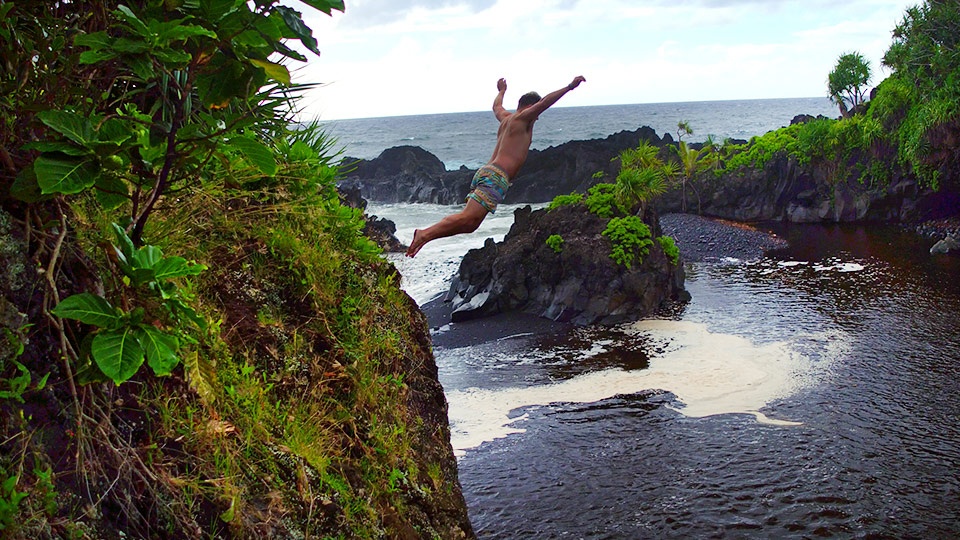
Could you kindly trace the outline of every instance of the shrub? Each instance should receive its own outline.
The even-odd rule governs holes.
[[[649,254],[649,250],[653,243],[649,227],[638,217],[634,216],[611,219],[603,233],[611,242],[613,247],[610,257],[618,264],[622,264],[630,270],[635,259],[638,264],[642,264],[643,258]]]
[[[547,238],[545,242],[547,246],[554,250],[555,253],[561,253],[564,240],[560,235],[554,234]]]
[[[588,190],[588,194],[585,201],[584,201],[589,211],[603,218],[611,218],[619,208],[617,204],[615,192],[616,188],[614,184],[606,183],[601,183],[593,186]]]
[[[576,204],[582,202],[583,198],[582,194],[576,193],[572,193],[567,195],[558,195],[549,204],[547,208],[548,211],[564,206]]]
[[[679,262],[679,248],[677,247],[673,238],[665,235],[657,238],[657,240],[668,259],[671,265],[677,266]]]

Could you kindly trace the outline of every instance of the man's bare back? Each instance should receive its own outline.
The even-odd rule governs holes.
[[[505,79],[500,78],[497,84],[498,94],[494,101],[493,111],[500,123],[495,147],[490,162],[478,170],[471,187],[472,191],[468,196],[466,207],[458,213],[447,216],[435,224],[425,229],[417,229],[405,255],[412,258],[427,243],[435,239],[475,231],[489,212],[493,212],[510,185],[510,180],[516,176],[528,156],[533,133],[533,126],[539,115],[567,93],[586,80],[583,76],[577,76],[567,86],[541,97],[533,91],[521,97],[516,111],[512,113],[506,110],[502,104],[507,85]]]

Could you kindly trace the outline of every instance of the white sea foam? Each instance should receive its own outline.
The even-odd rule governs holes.
[[[476,388],[448,392],[452,445],[459,456],[483,443],[525,431],[516,425],[527,416],[516,412],[553,403],[586,403],[599,401],[620,394],[630,394],[650,390],[665,390],[676,396],[677,401],[671,408],[688,417],[703,417],[722,414],[751,414],[761,423],[786,426],[798,425],[803,419],[772,419],[759,411],[775,400],[784,398],[815,381],[829,359],[824,355],[840,354],[844,337],[837,335],[829,337],[806,336],[801,340],[810,348],[825,340],[835,346],[833,352],[821,349],[817,357],[800,352],[795,341],[758,344],[739,336],[710,332],[704,324],[684,321],[650,320],[636,323],[626,328],[626,332],[647,337],[659,344],[660,353],[651,356],[649,369],[638,370],[606,369],[552,384],[492,390]]]

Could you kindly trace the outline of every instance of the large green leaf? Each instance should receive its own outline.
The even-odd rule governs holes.
[[[272,150],[261,142],[249,137],[235,137],[229,140],[231,145],[242,152],[246,158],[250,160],[261,172],[269,176],[276,174],[278,167]]]
[[[44,195],[38,183],[35,171],[31,168],[24,168],[16,177],[10,188],[10,195],[18,200],[29,203],[34,203],[54,197],[51,195]]]
[[[44,124],[78,144],[85,146],[93,139],[93,132],[89,120],[85,117],[73,112],[58,110],[46,110],[38,113],[37,116]]]
[[[153,267],[155,274],[157,280],[166,279],[191,275],[198,275],[207,268],[205,265],[188,263],[183,257],[166,257],[161,260]]]
[[[33,167],[40,187],[43,194],[59,193],[64,194],[73,194],[78,193],[94,185],[98,171],[95,160],[68,156],[60,153],[41,154],[35,162]]]
[[[310,6],[323,12],[328,15],[332,15],[332,10],[337,10],[343,12],[345,11],[345,6],[343,0],[302,0],[302,2]]]
[[[158,376],[169,375],[179,362],[176,354],[179,347],[179,343],[176,337],[149,325],[141,325],[138,329],[138,338],[145,351],[148,364]]]
[[[285,6],[275,6],[275,10],[280,14],[284,22],[287,26],[309,50],[318,55],[321,53],[317,46],[317,41],[312,35],[311,29],[303,22],[300,12]]]
[[[290,85],[291,81],[289,70],[285,66],[267,61],[255,59],[250,59],[250,62],[256,66],[262,68],[268,77],[285,85]]]
[[[138,18],[136,14],[125,5],[119,5],[117,10],[113,12],[120,18],[126,21],[133,31],[143,37],[150,37],[150,30],[145,23]]]
[[[137,371],[144,361],[146,353],[136,335],[135,329],[127,327],[118,330],[99,333],[93,340],[91,350],[93,358],[103,373],[112,379],[117,385],[131,378]]]
[[[113,209],[118,207],[130,200],[128,185],[123,181],[115,176],[107,175],[100,175],[96,180],[95,186],[96,188],[95,194],[98,202],[107,210]]]
[[[163,257],[161,248],[153,245],[147,245],[138,249],[135,253],[133,258],[130,262],[137,268],[152,269]]]
[[[124,228],[114,222],[110,224],[117,242],[117,249],[119,254],[123,257],[125,261],[129,261],[134,258],[135,247],[132,241],[126,233]]]
[[[69,156],[78,157],[92,154],[91,150],[66,141],[35,141],[25,144],[22,148],[26,150],[37,150],[41,152],[50,153],[58,152]]]
[[[101,296],[90,293],[80,293],[69,297],[63,300],[50,311],[58,317],[77,320],[83,323],[105,328],[113,328],[122,320],[112,305]]]

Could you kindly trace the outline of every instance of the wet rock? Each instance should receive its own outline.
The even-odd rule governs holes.
[[[602,235],[608,220],[589,213],[583,205],[569,205],[551,211],[541,210],[533,212],[529,206],[515,211],[515,223],[502,242],[496,243],[490,238],[481,249],[472,250],[466,254],[445,298],[453,307],[452,318],[454,322],[516,311],[531,313],[557,321],[583,325],[594,323],[611,324],[639,319],[654,313],[668,300],[689,298],[683,287],[684,277],[682,263],[672,266],[656,241],[641,264],[635,264],[629,269],[610,259],[611,243]],[[563,243],[559,254],[546,244],[546,239],[553,234],[562,235]],[[651,217],[652,225],[648,224],[655,237],[660,234],[655,217]]]
[[[960,250],[960,244],[952,236],[948,236],[939,241],[930,248],[930,254],[946,254],[952,251]]]

